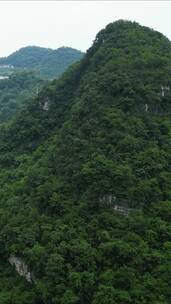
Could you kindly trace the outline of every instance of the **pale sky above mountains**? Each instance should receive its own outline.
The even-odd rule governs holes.
[[[29,45],[36,45],[45,47],[56,48],[63,46],[68,46],[79,49],[83,51],[90,47],[98,31],[103,28],[109,23],[121,19],[127,19],[132,21],[136,21],[143,25],[148,26],[163,33],[171,40],[171,1],[82,1],[21,1],[13,1],[0,1],[0,56],[5,56],[22,47]]]

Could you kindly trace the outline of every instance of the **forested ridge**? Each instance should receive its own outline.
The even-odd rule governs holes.
[[[83,53],[76,49],[68,47],[61,47],[57,49],[53,50],[53,49],[35,46],[28,46],[20,49],[8,56],[0,59],[0,65],[9,65],[8,69],[11,71],[11,66],[17,70],[25,69],[29,70],[33,70],[38,73],[38,77],[45,79],[51,79],[59,77],[67,68],[71,64],[79,60],[83,57]]]
[[[133,22],[120,20],[110,24],[98,33],[93,44],[81,61],[71,66],[60,78],[45,85],[38,95],[11,120],[0,128],[0,254],[1,258],[0,269],[0,304],[116,304],[169,304],[171,297],[170,285],[171,281],[171,124],[171,42],[160,33]],[[8,262],[10,256],[22,258],[31,274],[32,282],[28,282],[16,273],[15,269]]]

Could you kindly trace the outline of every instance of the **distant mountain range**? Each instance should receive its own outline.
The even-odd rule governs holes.
[[[0,75],[7,75],[13,71],[13,69],[25,69],[34,70],[38,73],[41,78],[52,79],[57,77],[63,73],[67,68],[68,66],[82,58],[84,54],[80,51],[69,47],[61,47],[54,50],[49,48],[45,48],[36,46],[28,46],[20,49],[10,55],[6,57],[0,58]]]

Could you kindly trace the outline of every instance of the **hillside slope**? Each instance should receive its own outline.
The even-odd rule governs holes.
[[[39,47],[35,46],[29,46],[20,49],[12,54],[5,58],[0,58],[0,65],[7,65],[12,66],[19,69],[30,69],[34,70],[38,72],[40,77],[47,78],[56,78],[64,72],[68,66],[75,62],[79,60],[83,57],[83,53],[75,49],[67,47],[62,47],[55,50],[48,48]]]
[[[23,71],[21,72],[14,72],[6,79],[4,79],[0,80],[0,124],[1,124],[8,121],[14,117],[23,107],[29,103],[32,98],[36,96],[41,89],[45,83],[45,81],[38,77],[36,73],[27,71]]]
[[[171,238],[171,153],[171,117],[171,42],[161,34],[138,24],[120,20],[109,25],[97,35],[93,45],[82,60],[73,66],[58,80],[48,84],[20,115],[0,130],[0,209],[0,222],[1,256],[8,261],[9,256],[22,257],[33,275],[31,284],[23,290],[24,283],[15,278],[15,285],[20,287],[23,297],[23,303],[70,304],[133,304],[169,304],[171,296],[170,288]],[[31,296],[31,300],[26,299],[25,292]],[[0,292],[1,303],[6,304]],[[17,304],[18,298],[12,302]]]

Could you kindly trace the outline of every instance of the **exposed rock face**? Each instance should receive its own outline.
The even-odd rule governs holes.
[[[115,195],[111,194],[107,194],[105,195],[99,199],[100,203],[102,203],[106,205],[113,205],[115,203],[116,199]]]
[[[121,213],[126,216],[130,214],[129,213],[134,209],[128,207],[124,205],[119,203],[120,202],[116,203],[117,199],[115,195],[113,194],[107,194],[105,195],[99,199],[100,203],[102,203],[109,206],[112,206],[114,210],[120,213]]]
[[[50,101],[46,100],[42,108],[44,109],[42,110],[48,111],[49,109],[49,102]]]
[[[167,91],[170,91],[170,87],[168,86],[163,86],[162,84],[161,89],[161,96],[164,97]]]
[[[9,258],[9,262],[12,266],[14,265],[16,270],[20,276],[23,276],[27,281],[31,283],[33,280],[31,272],[28,269],[28,267],[23,260],[23,259],[14,255],[11,255]]]
[[[132,209],[124,206],[118,205],[114,205],[114,210],[115,210],[121,213],[126,216],[129,215],[130,211],[132,211]]]
[[[147,103],[146,105],[145,103],[145,112],[148,112],[148,108],[149,108]]]
[[[45,97],[44,100],[39,103],[40,107],[45,111],[48,111],[50,106],[50,99],[47,97]]]

